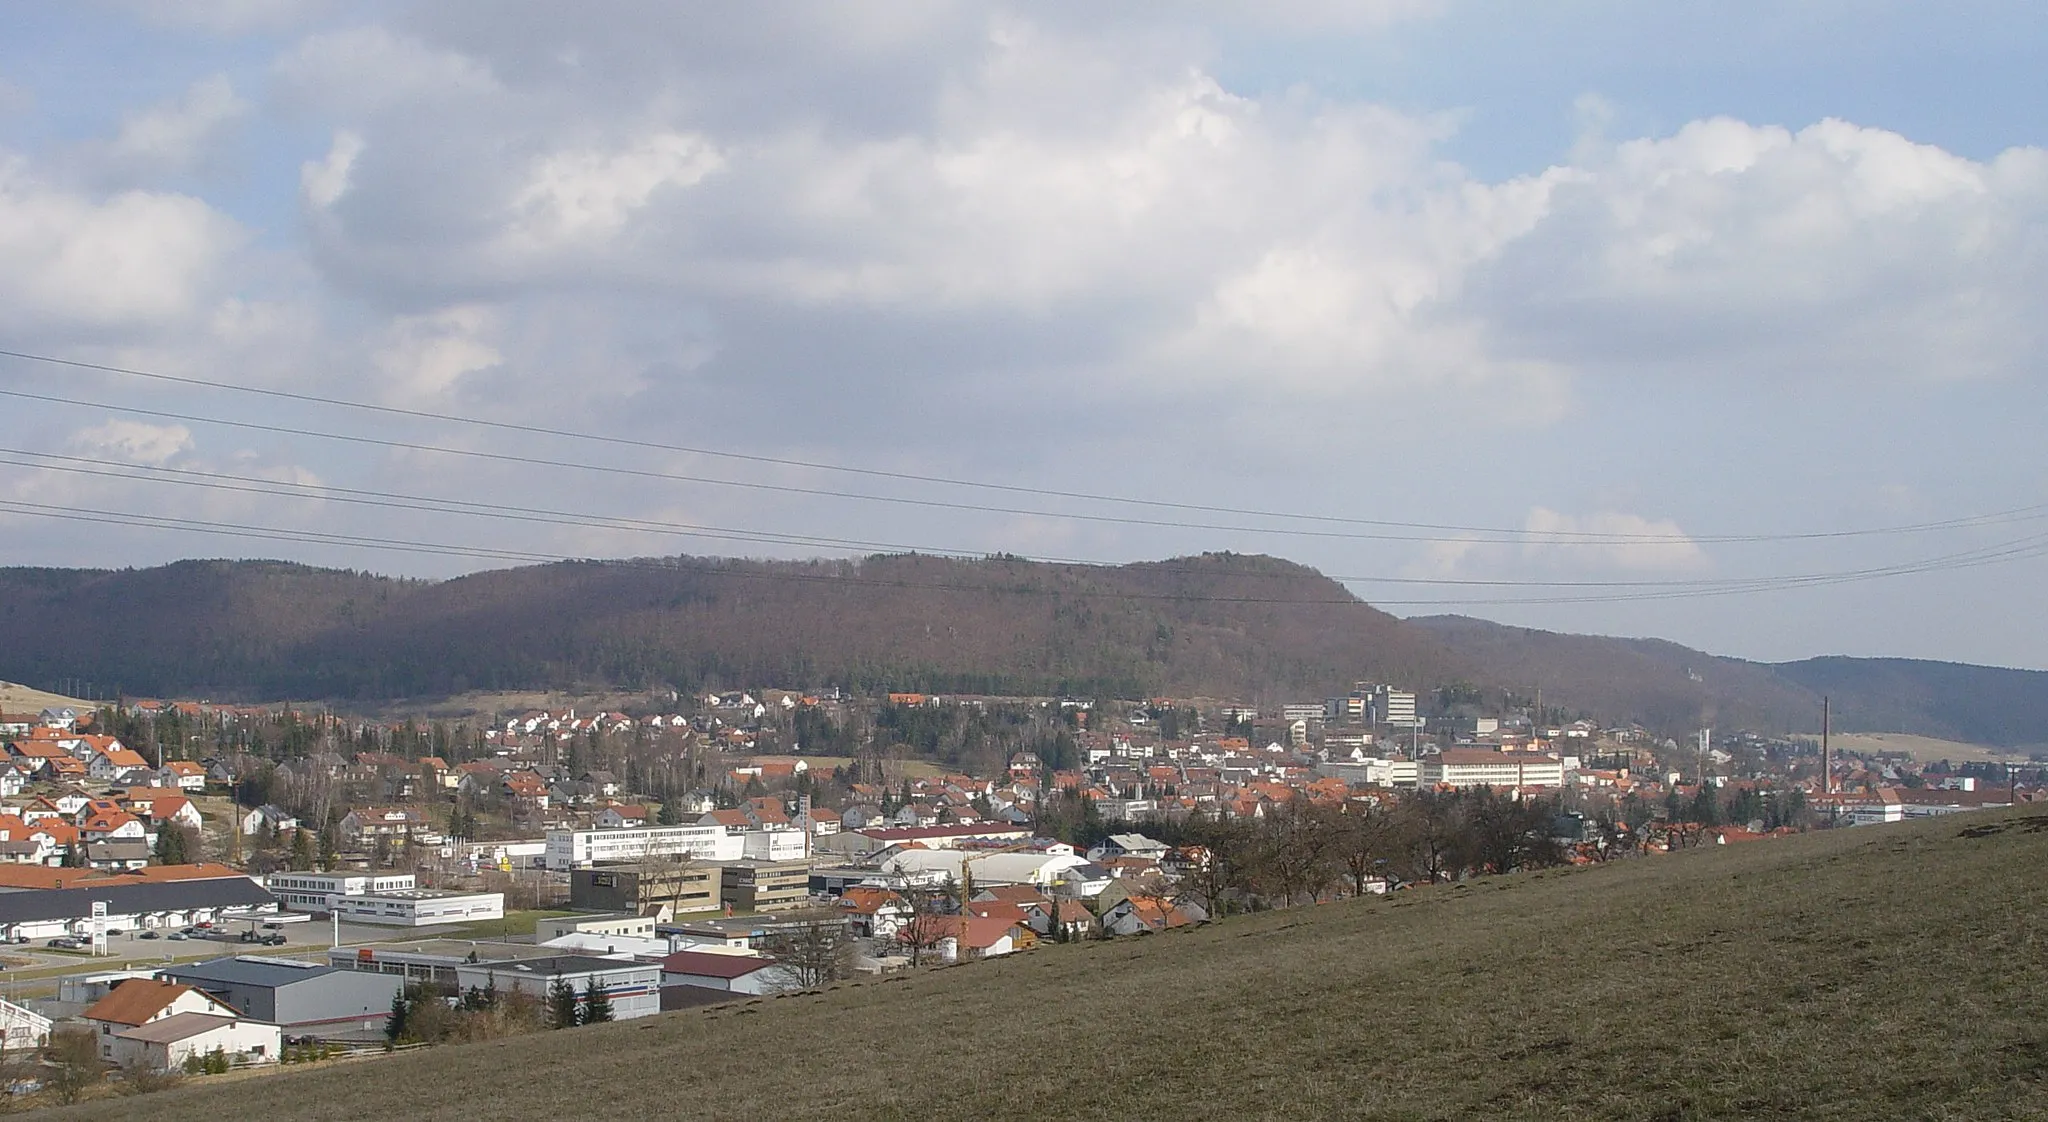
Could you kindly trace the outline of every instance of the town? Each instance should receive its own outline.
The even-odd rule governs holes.
[[[0,960],[9,982],[0,1065],[10,1095],[62,1101],[194,1076],[590,1024],[825,986],[845,979],[1023,953],[1042,943],[1138,937],[1238,912],[1300,906],[1543,866],[1599,863],[2032,801],[2042,779],[2035,763],[1927,761],[1835,751],[1828,739],[1700,730],[1683,740],[1456,685],[1427,693],[1362,682],[1342,696],[1266,707],[1208,699],[1025,698],[759,689],[642,698],[620,708],[524,710],[452,721],[369,722],[322,709],[146,700],[0,716]]]

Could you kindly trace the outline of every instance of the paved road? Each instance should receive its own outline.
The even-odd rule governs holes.
[[[283,923],[278,931],[286,936],[286,945],[274,947],[239,941],[240,932],[254,928],[259,931],[266,917],[253,922],[236,919],[220,925],[221,936],[171,940],[162,932],[157,939],[145,939],[133,932],[108,937],[109,955],[97,957],[51,950],[42,939],[29,944],[0,946],[0,957],[27,960],[29,964],[0,970],[0,986],[9,997],[54,997],[61,978],[242,954],[301,958],[325,963],[336,931],[330,922]],[[343,946],[434,937],[434,929],[398,929],[374,925],[342,924],[339,931]]]

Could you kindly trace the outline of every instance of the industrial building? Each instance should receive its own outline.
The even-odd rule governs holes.
[[[670,918],[691,913],[714,911],[720,907],[721,875],[717,864],[644,862],[636,863],[608,863],[570,871],[570,905],[573,909],[612,913],[648,914],[665,911]]]
[[[717,825],[690,825],[578,830],[564,829],[548,831],[544,860],[546,869],[559,872],[606,863],[635,862],[650,858],[674,857],[699,862],[719,863],[744,857],[745,838]]]
[[[131,882],[115,877],[83,881],[79,886],[42,889],[0,890],[0,938],[8,941],[64,936],[91,936],[96,923],[105,932],[173,927],[276,913],[279,904],[272,894],[246,875],[180,880]],[[95,917],[95,905],[103,905],[103,915]]]
[[[416,927],[499,919],[504,917],[504,897],[502,892],[467,892],[426,889],[399,889],[385,892],[343,896],[335,899],[331,909],[334,915],[346,922],[407,927]]]
[[[720,869],[720,890],[723,903],[737,911],[772,911],[801,907],[809,901],[810,862],[801,859],[780,861],[746,860],[725,863]]]
[[[340,1040],[380,1039],[394,997],[404,985],[401,977],[278,958],[228,957],[191,964],[172,965],[157,972],[159,977],[196,988],[251,1019],[276,1024],[288,1034]]]
[[[465,993],[468,989],[525,992],[545,1002],[554,983],[565,982],[581,999],[593,985],[609,1000],[615,1020],[628,1020],[660,1013],[661,966],[657,963],[578,955],[565,955],[512,961],[464,963],[455,966],[458,984]]]
[[[344,896],[356,896],[414,889],[416,885],[414,874],[372,874],[356,872],[281,872],[265,877],[265,886],[285,908],[300,911],[331,911],[335,900]]]

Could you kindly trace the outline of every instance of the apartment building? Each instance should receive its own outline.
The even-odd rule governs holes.
[[[730,833],[720,825],[682,825],[580,830],[562,829],[548,831],[544,863],[547,870],[559,872],[592,867],[600,864],[637,862],[648,858],[684,857],[699,863],[720,863],[744,857],[745,837]]]

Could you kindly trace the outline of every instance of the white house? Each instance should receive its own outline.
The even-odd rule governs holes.
[[[1086,852],[1088,861],[1097,862],[1126,856],[1154,860],[1162,859],[1171,847],[1141,834],[1112,834]]]
[[[243,815],[240,828],[243,836],[253,836],[262,832],[266,827],[277,834],[298,828],[299,822],[295,816],[271,803],[248,811]]]
[[[206,1014],[236,1020],[240,1015],[226,1004],[191,986],[153,979],[133,979],[117,983],[107,995],[86,1009],[82,1015],[92,1026],[99,1043],[101,1059],[117,1063],[115,1037],[121,1033],[183,1014]]]
[[[42,1046],[47,1040],[52,1024],[51,1019],[8,1001],[0,1000],[0,1039],[4,1039],[6,1051],[14,1055],[24,1055]]]
[[[570,954],[524,960],[456,964],[458,988],[505,991],[515,989],[546,1001],[551,987],[557,979],[564,982],[582,998],[593,984],[610,1002],[615,1020],[628,1020],[660,1013],[659,989],[663,970],[658,964],[584,955]]]
[[[228,1015],[188,1012],[173,1015],[115,1033],[107,1045],[106,1059],[123,1066],[140,1066],[159,1071],[178,1071],[191,1056],[204,1056],[217,1051],[238,1062],[273,1062],[281,1055],[282,1033],[279,1026]]]
[[[173,786],[189,792],[203,791],[206,785],[207,777],[206,769],[200,764],[190,761],[169,761],[158,770],[156,783],[167,788]]]

